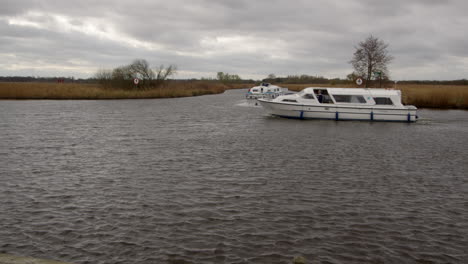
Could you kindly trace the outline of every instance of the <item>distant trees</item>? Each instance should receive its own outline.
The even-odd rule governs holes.
[[[348,75],[348,78],[358,75],[363,77],[366,81],[366,88],[368,85],[373,76],[380,79],[388,78],[388,71],[387,66],[394,58],[389,54],[387,49],[388,45],[383,41],[371,35],[365,40],[359,43],[357,47],[350,62],[354,68],[355,73],[354,71],[353,75]]]
[[[222,72],[218,72],[217,75],[217,80],[225,83],[228,82],[238,82],[242,81],[242,80],[239,75],[235,74],[231,74]]]
[[[289,75],[286,77],[278,77],[273,75],[273,76],[269,75],[268,78],[264,79],[263,81],[271,83],[278,83],[299,84],[322,84],[329,83],[332,79],[329,79],[326,78],[322,76],[315,76],[304,74],[300,75]],[[333,79],[335,81],[340,80],[338,79]],[[274,77],[275,78],[271,78],[269,77]]]
[[[148,62],[143,59],[136,59],[131,64],[118,67],[112,70],[106,70],[102,69],[97,71],[95,77],[102,86],[106,88],[127,89],[149,89],[158,87],[164,84],[164,83],[168,78],[176,73],[177,68],[173,64],[165,68],[163,64],[158,68],[154,70],[150,67]],[[134,79],[136,78],[140,79],[138,85],[134,85]]]
[[[276,79],[276,75],[272,73],[268,75],[267,78],[268,79]]]

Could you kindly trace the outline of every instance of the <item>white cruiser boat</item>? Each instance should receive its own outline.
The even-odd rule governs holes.
[[[274,98],[282,94],[283,94],[283,90],[281,87],[273,85],[272,84],[263,82],[258,86],[253,87],[249,89],[246,95],[246,98],[250,99],[265,98]]]
[[[401,103],[401,91],[397,90],[357,88],[337,88],[309,87],[296,94],[286,95],[279,96],[273,99],[257,99],[260,103],[270,114],[282,117],[304,119],[322,119],[345,120],[395,121],[414,122],[417,120],[417,108],[414,106],[406,106]]]

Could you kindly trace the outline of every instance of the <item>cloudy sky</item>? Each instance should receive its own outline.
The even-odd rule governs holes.
[[[0,76],[72,76],[80,78],[90,77],[99,69],[107,69],[127,64],[138,58],[146,59],[152,66],[175,64],[178,68],[177,78],[215,77],[218,70],[239,75],[243,78],[261,79],[272,73],[278,76],[301,74],[343,78],[353,70],[349,63],[356,45],[371,34],[389,43],[389,52],[395,59],[389,67],[391,78],[399,80],[416,79],[457,79],[468,78],[468,1],[464,0],[229,0],[194,0],[190,1],[132,0],[0,0]]]

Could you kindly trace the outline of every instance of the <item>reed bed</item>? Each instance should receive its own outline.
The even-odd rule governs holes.
[[[414,85],[406,84],[395,87],[402,91],[402,99],[404,104],[414,105],[420,108],[430,108],[453,109],[468,109],[468,86],[442,85]]]
[[[402,92],[402,100],[404,105],[413,105],[419,108],[429,108],[452,109],[468,109],[468,86],[446,85],[409,84],[397,85],[396,89],[403,91]],[[352,88],[357,86],[351,84],[347,85],[313,84],[281,84],[281,87],[286,87],[290,90],[295,91],[299,91],[307,87],[335,87]]]
[[[149,90],[124,90],[106,89],[102,88],[97,84],[56,83],[0,83],[0,99],[22,100],[27,99],[52,99],[56,100],[65,99],[74,99],[72,100],[87,99],[91,100],[98,99],[134,99],[157,98],[165,98],[184,97],[223,93],[225,90],[235,88],[235,87],[220,83],[214,82],[193,81],[191,82],[176,82],[169,82],[165,85],[161,87]]]
[[[96,84],[56,83],[20,83],[0,82],[0,99],[18,100],[35,99],[48,99],[61,100],[74,99],[72,100],[87,99],[91,100],[100,99],[133,99],[186,97],[222,93],[228,89],[234,89],[252,87],[252,84],[224,84],[219,82],[207,81],[171,81],[162,87],[149,90],[125,90],[105,89]],[[402,99],[404,104],[414,105],[420,108],[463,109],[468,109],[468,86],[444,85],[410,84],[405,84],[395,87],[402,91]],[[307,87],[356,87],[351,84],[347,85],[315,84],[280,84],[281,87],[286,87],[290,90],[295,91],[299,91]]]

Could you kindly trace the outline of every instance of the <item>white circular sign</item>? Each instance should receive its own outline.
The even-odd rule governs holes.
[[[358,85],[362,85],[363,83],[363,82],[362,78],[357,78],[356,81],[357,86]]]
[[[138,85],[139,81],[139,79],[137,78],[134,79],[134,84],[137,85]]]

